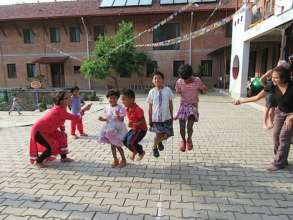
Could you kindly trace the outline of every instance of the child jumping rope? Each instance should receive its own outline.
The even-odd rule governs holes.
[[[150,90],[147,98],[147,102],[149,105],[149,117],[150,131],[154,132],[156,135],[154,139],[153,152],[153,157],[160,157],[159,149],[160,151],[164,150],[164,146],[161,142],[174,135],[173,128],[173,103],[172,101],[173,97],[173,93],[169,87],[164,86],[164,76],[162,72],[156,71],[153,75],[152,83],[156,86]]]
[[[75,115],[81,116],[81,111],[82,104],[84,104],[82,97],[80,95],[79,91],[79,87],[76,86],[71,89],[72,96],[71,101],[71,106],[70,104],[72,114]],[[77,120],[73,121],[71,121],[71,136],[76,139],[78,139],[78,137],[75,133],[76,128],[77,128],[80,134],[80,136],[88,136],[84,132],[82,117],[81,117]]]
[[[142,160],[145,154],[145,151],[143,150],[143,146],[138,143],[145,137],[145,136],[147,132],[147,126],[146,121],[144,116],[144,112],[135,102],[135,92],[129,89],[125,89],[123,90],[122,91],[122,102],[126,109],[128,120],[129,122],[128,127],[130,127],[130,129],[124,138],[123,142],[126,147],[133,153],[130,160],[134,160],[137,154],[139,155],[137,159],[137,161],[138,161]]]
[[[194,123],[198,121],[199,116],[198,109],[198,105],[199,97],[198,99],[199,92],[204,93],[208,90],[207,86],[197,77],[192,76],[193,71],[191,66],[187,64],[179,66],[178,73],[181,78],[177,80],[175,86],[176,92],[180,97],[180,106],[178,111],[174,119],[179,119],[180,131],[181,139],[180,146],[180,150],[185,153],[186,147],[189,151],[193,149],[192,137],[193,131],[193,127]],[[186,122],[187,124],[187,140],[186,137]]]
[[[111,144],[112,153],[114,160],[112,164],[112,168],[117,167],[121,168],[126,166],[126,159],[122,148],[123,144],[123,139],[127,132],[126,126],[124,122],[124,117],[126,116],[126,112],[123,106],[117,103],[120,96],[120,92],[113,90],[109,90],[106,95],[109,102],[109,104],[104,110],[104,117],[99,117],[99,121],[105,121],[106,123],[101,132],[100,137],[98,141],[101,143],[106,143]],[[117,157],[117,149],[120,154],[121,160],[119,161]]]

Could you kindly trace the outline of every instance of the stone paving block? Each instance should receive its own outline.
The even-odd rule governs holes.
[[[68,203],[70,204],[66,204],[66,206],[62,209],[65,211],[84,211],[87,207],[89,205],[85,204],[76,204]]]
[[[79,197],[75,196],[76,197],[68,196],[63,196],[59,201],[59,202],[72,203],[79,203],[83,197]]]
[[[140,200],[126,199],[124,205],[125,206],[133,206],[146,207],[147,201],[148,200]]]
[[[171,203],[170,208],[173,209],[181,209],[179,208],[183,209],[181,208],[188,209],[193,209],[194,205],[195,204],[188,202],[190,203],[185,202],[185,203],[171,201]]]
[[[36,216],[42,218],[40,217],[44,217],[49,210],[47,209],[32,208],[28,208],[23,214],[25,216]]]
[[[119,214],[110,214],[96,213],[93,219],[94,220],[118,220]]]
[[[80,202],[81,203],[91,204],[100,205],[102,203],[103,199],[104,198],[95,198],[83,197]]]
[[[27,201],[24,202],[21,206],[21,207],[30,208],[41,208],[39,207],[43,206],[44,202],[40,202],[27,200]]]
[[[71,212],[72,211],[64,211],[50,210],[45,216],[45,218],[55,218],[66,219],[70,216]]]
[[[261,215],[261,219],[264,220],[290,220],[287,216],[283,215],[273,216],[265,215]]]
[[[76,192],[75,196],[86,197],[93,197],[91,198],[95,197],[96,193],[97,192],[91,192],[81,191],[77,191],[77,194]]]
[[[225,213],[225,211],[234,212],[240,212],[244,213],[245,212],[244,209],[243,205],[232,205],[218,204],[220,211],[224,211]]]
[[[209,220],[223,219],[228,220],[236,220],[233,214],[234,213],[228,212],[222,212],[208,211],[208,214]]]
[[[102,200],[102,205],[112,205],[123,206],[123,205],[125,201],[125,199],[116,199],[108,198],[104,198],[103,202]]]
[[[155,201],[157,202],[149,200],[147,202],[147,206],[145,207],[156,208],[164,208],[169,209],[170,207],[170,201]]]
[[[158,216],[172,216],[180,218],[182,218],[182,209],[178,209],[170,208],[172,209],[164,208],[158,208]]]
[[[28,220],[29,218],[30,217],[24,216],[20,216],[10,215],[4,220]]]
[[[248,206],[244,205],[244,210],[245,208],[246,213],[259,214],[265,214],[270,215],[271,213],[271,212],[268,207],[260,207]]]
[[[28,209],[26,208],[20,208],[8,207],[6,208],[1,212],[5,214],[16,215],[21,215]]]
[[[138,194],[136,193],[119,193],[118,191],[116,198],[120,199],[118,198],[129,199],[133,199],[134,200],[138,198]]]
[[[22,200],[18,200],[6,199],[0,204],[4,206],[17,207],[19,207],[26,201]]]
[[[95,214],[94,212],[85,212],[73,211],[69,217],[68,219],[75,220],[91,220]]]
[[[64,206],[65,208],[66,203],[56,202],[45,202],[43,206],[42,205],[42,209],[49,209],[60,210],[58,211],[63,210]]]
[[[118,220],[144,220],[147,219],[143,216],[145,215],[132,215],[121,213],[123,214],[119,214],[119,216]]]
[[[148,208],[138,207],[134,207],[133,214],[137,214],[152,215],[157,215],[157,208]]]
[[[160,197],[160,195],[151,195],[143,194],[139,193],[138,196],[138,200],[145,200],[146,199],[147,200],[158,201]],[[181,201],[181,196],[180,199]]]
[[[95,197],[98,198],[110,198],[114,199],[116,197],[117,193],[115,192],[99,192],[97,193],[96,193]]]
[[[108,205],[98,205],[90,204],[85,211],[90,212],[106,213],[109,213],[110,207],[112,206]]]
[[[253,214],[248,214],[236,213],[234,214],[236,219],[239,220],[261,220],[261,215]]]
[[[206,210],[197,210],[183,209],[183,218],[199,218],[208,219],[208,214]]]
[[[112,205],[109,212],[112,213],[121,213],[132,214],[133,212],[134,207],[132,206],[122,206]]]

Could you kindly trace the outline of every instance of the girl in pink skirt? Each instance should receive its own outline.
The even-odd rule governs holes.
[[[117,103],[120,96],[120,92],[115,90],[109,90],[106,96],[109,102],[109,106],[104,109],[104,116],[99,117],[99,121],[104,121],[107,123],[103,126],[98,142],[111,145],[112,153],[114,160],[112,164],[112,168],[117,167],[123,168],[126,164],[126,159],[122,148],[123,144],[123,139],[127,132],[126,126],[124,122],[124,118],[126,115],[126,111],[123,106]],[[117,149],[121,156],[120,162],[117,157]]]
[[[178,73],[181,78],[177,80],[175,85],[176,93],[180,95],[181,100],[180,101],[180,106],[178,111],[174,119],[179,119],[180,131],[181,139],[180,146],[180,150],[185,153],[186,148],[191,151],[193,147],[192,139],[193,129],[194,122],[197,122],[199,117],[198,109],[198,105],[199,97],[198,99],[199,92],[203,93],[207,92],[208,88],[199,78],[192,75],[193,71],[191,66],[187,64],[179,66]],[[186,137],[186,126],[187,128],[187,140]]]

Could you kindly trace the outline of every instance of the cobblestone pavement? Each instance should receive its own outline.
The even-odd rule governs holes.
[[[118,220],[135,219],[153,220],[198,219],[281,220],[293,220],[293,168],[272,173],[265,171],[265,167],[272,160],[272,145],[270,132],[262,130],[262,113],[248,105],[232,106],[228,97],[206,95],[201,97],[200,110],[200,121],[195,127],[194,142],[195,146],[194,150],[186,153],[179,152],[177,146],[179,142],[178,122],[175,123],[175,136],[165,143],[165,151],[161,152],[161,157],[157,159],[151,155],[152,133],[148,134],[142,142],[147,152],[143,162],[129,162],[126,168],[119,169],[111,168],[112,157],[109,146],[96,144],[96,136],[102,125],[97,119],[100,113],[95,111],[103,106],[95,104],[91,112],[84,117],[86,132],[91,135],[85,139],[70,140],[71,156],[77,161],[69,164],[62,164],[58,161],[52,162],[48,168],[40,170],[33,167],[28,163],[28,139],[30,127],[19,127],[1,128],[0,133],[1,137],[0,150],[0,219],[10,220],[27,219],[31,220],[44,219],[71,219]],[[138,97],[138,103],[146,107],[144,99]],[[19,120],[18,116],[11,116],[11,122]],[[292,152],[288,161],[293,161]],[[174,106],[178,108],[178,98]]]

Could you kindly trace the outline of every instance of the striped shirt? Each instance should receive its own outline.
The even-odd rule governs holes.
[[[196,106],[198,106],[198,102],[199,100],[198,98],[199,92],[205,88],[205,86],[199,77],[192,77],[192,82],[188,83],[187,83],[182,79],[178,79],[176,82],[175,88],[177,93],[181,96],[181,103],[192,104]]]

